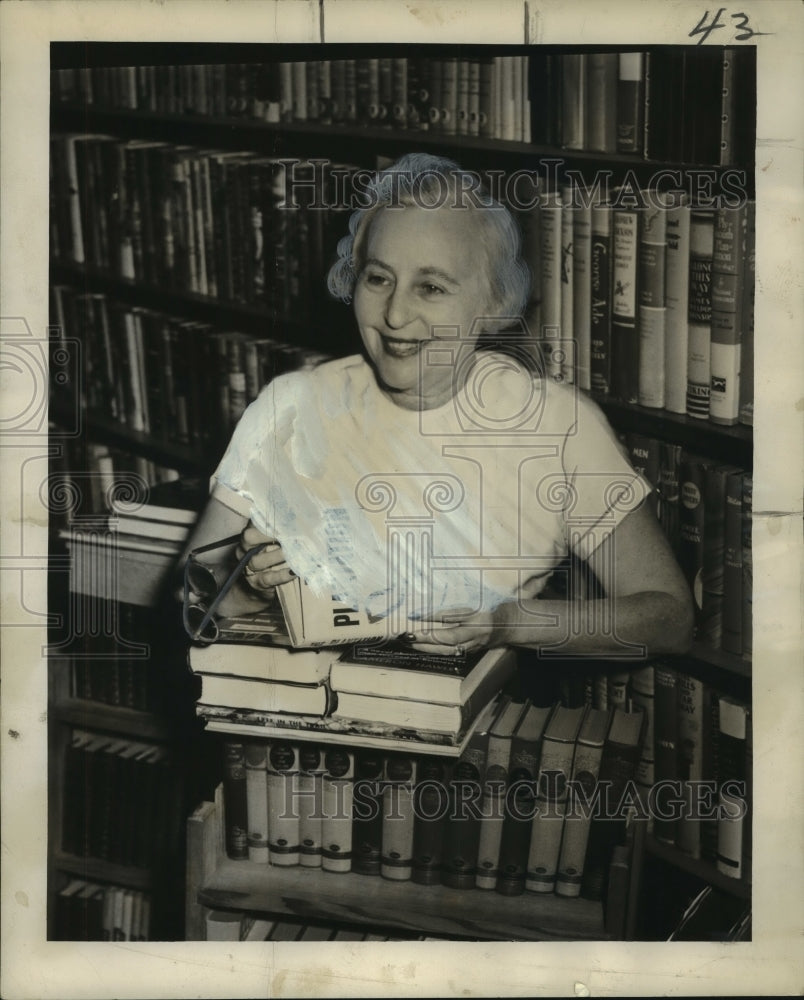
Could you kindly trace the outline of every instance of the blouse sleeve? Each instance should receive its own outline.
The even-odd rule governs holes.
[[[564,517],[568,547],[582,559],[587,559],[627,515],[640,506],[651,491],[651,486],[632,467],[623,448],[599,407],[579,391],[576,395],[576,419],[565,436],[562,454],[567,496]]]

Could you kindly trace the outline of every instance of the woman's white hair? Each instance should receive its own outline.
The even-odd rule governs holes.
[[[350,302],[365,259],[365,248],[371,220],[380,210],[414,205],[427,208],[454,206],[456,211],[473,211],[483,232],[479,243],[485,253],[490,305],[496,319],[503,320],[520,316],[528,299],[531,280],[530,272],[521,255],[521,238],[518,224],[508,208],[493,199],[483,187],[477,174],[462,169],[450,159],[425,153],[409,153],[388,168],[376,174],[360,194],[369,206],[352,212],[349,223],[349,233],[340,240],[337,248],[338,258],[329,271],[327,282],[330,293],[343,302]]]

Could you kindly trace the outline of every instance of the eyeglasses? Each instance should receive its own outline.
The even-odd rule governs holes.
[[[220,584],[212,568],[198,560],[199,555],[217,549],[232,546],[242,537],[238,534],[197,548],[190,552],[184,567],[183,622],[185,631],[192,640],[206,644],[214,643],[218,637],[219,630],[214,618],[215,613],[221,602],[243,573],[250,559],[264,549],[269,543],[263,542],[247,550],[229,574]],[[191,603],[191,594],[196,594],[201,601]]]

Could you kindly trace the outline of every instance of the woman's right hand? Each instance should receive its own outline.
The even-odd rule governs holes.
[[[253,556],[246,565],[243,579],[253,589],[267,596],[273,594],[274,588],[295,578],[295,573],[289,568],[279,543],[259,531],[251,521],[242,533],[236,553],[238,560],[250,549],[257,545],[265,544],[265,548]]]

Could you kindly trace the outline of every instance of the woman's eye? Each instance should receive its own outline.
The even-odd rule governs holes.
[[[389,280],[386,276],[375,272],[370,272],[365,275],[365,280],[368,285],[377,287],[381,287],[387,284]]]
[[[444,290],[440,287],[430,283],[425,283],[422,287],[425,294],[433,296],[438,296],[444,294]]]

